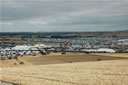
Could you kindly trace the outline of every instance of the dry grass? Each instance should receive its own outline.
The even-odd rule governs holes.
[[[36,65],[30,66],[12,67],[6,67],[1,69],[0,72],[1,75],[0,80],[5,80],[9,82],[17,83],[23,85],[127,85],[128,83],[128,59],[122,59],[120,60],[100,61],[85,62],[73,63],[62,64],[46,65]]]
[[[0,68],[9,67],[14,67],[25,66],[32,65],[32,63],[28,62],[23,58],[19,58],[18,60],[13,59],[9,60],[8,59],[2,60],[0,60]],[[21,61],[26,62],[24,64],[20,64]]]
[[[113,56],[109,56],[112,54],[108,54],[108,57],[105,53],[104,55],[102,54],[103,55],[99,54],[92,54],[78,53],[68,53],[64,54],[58,53],[52,53],[48,55],[42,55],[44,56],[40,55],[35,56],[31,57],[33,56],[27,56],[23,57],[24,60],[31,63],[35,65],[40,65],[55,64],[70,63],[72,60],[73,64],[75,62],[87,62],[92,61],[90,62],[95,61],[97,61],[98,57],[99,58],[103,60],[115,60],[124,59],[128,59],[127,57],[117,56],[115,58],[114,54]]]

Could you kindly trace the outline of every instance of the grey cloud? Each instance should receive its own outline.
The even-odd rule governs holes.
[[[80,0],[0,0],[2,4],[1,5],[1,22],[5,22],[12,23],[11,26],[8,24],[2,24],[2,27],[3,31],[29,31],[29,30],[34,31],[74,31],[72,30],[81,31],[89,31],[91,28],[93,31],[98,30],[111,30],[128,29],[128,23],[127,25],[128,19],[128,1],[126,0]]]

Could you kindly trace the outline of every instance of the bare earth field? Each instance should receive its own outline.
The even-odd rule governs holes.
[[[91,54],[77,53],[68,53],[63,55],[59,53],[52,53],[48,55],[27,56],[21,57],[18,61],[14,60],[8,60],[0,61],[0,67],[1,65],[0,72],[0,81],[5,81],[15,83],[21,85],[128,85],[128,53],[117,53],[113,54],[95,53]],[[24,61],[25,64],[23,65],[19,65],[19,61],[22,61]],[[97,61],[98,58],[102,59],[100,60],[102,61]],[[13,64],[14,62],[18,64],[14,65]]]

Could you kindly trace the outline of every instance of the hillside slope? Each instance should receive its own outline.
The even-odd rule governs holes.
[[[0,80],[16,83],[23,85],[127,85],[128,83],[128,59],[124,59],[126,60],[119,60],[101,61],[86,62],[78,63],[73,63],[63,64],[45,65],[38,65],[19,67],[14,67],[2,68],[0,72],[1,75]]]

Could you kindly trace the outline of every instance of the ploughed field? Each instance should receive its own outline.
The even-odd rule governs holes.
[[[4,65],[0,68],[0,81],[4,81],[14,83],[21,85],[128,85],[128,53],[118,53],[112,54],[106,53],[108,54],[100,53],[85,54],[83,53],[69,53],[65,54],[57,53],[52,53],[48,55],[46,55],[28,56],[20,57],[19,59],[20,61],[24,61],[24,65],[19,65],[18,63],[19,61],[12,60],[8,60],[0,61],[0,64],[6,64],[5,62],[7,61],[10,66]],[[12,62],[16,62],[18,64],[13,66]]]

